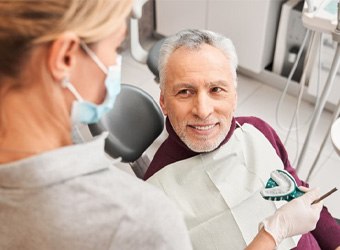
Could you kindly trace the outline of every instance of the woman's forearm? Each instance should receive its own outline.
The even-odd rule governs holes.
[[[272,250],[276,247],[274,238],[262,228],[250,244],[247,246],[246,250],[260,250],[258,249],[265,250]]]

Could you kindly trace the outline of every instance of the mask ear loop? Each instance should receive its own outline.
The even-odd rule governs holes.
[[[63,88],[67,88],[76,98],[79,101],[83,101],[83,99],[73,85],[69,80],[69,77],[67,76],[65,76],[62,81],[61,84]]]

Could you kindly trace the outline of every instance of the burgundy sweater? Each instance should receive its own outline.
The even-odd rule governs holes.
[[[322,210],[320,217],[315,230],[302,236],[295,249],[300,250],[315,250],[313,249],[333,250],[338,246],[340,246],[340,228],[325,206]],[[174,131],[168,119],[166,119],[166,128],[169,134],[168,138],[164,141],[156,153],[144,177],[145,181],[147,179],[164,167],[172,163],[192,157],[199,154],[189,149],[180,139]],[[286,170],[294,177],[298,185],[308,186],[308,184],[300,180],[290,163],[288,157],[285,147],[272,127],[262,120],[255,117],[237,117],[232,120],[231,127],[226,137],[220,146],[228,142],[235,130],[239,128],[236,121],[241,125],[247,123],[252,125],[262,132],[274,148],[277,154],[281,159]]]

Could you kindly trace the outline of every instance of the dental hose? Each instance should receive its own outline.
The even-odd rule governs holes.
[[[310,143],[311,137],[315,132],[317,124],[319,120],[324,107],[326,103],[328,97],[331,90],[332,85],[335,79],[337,71],[340,65],[340,44],[338,43],[329,74],[322,93],[320,97],[320,102],[317,108],[316,112],[313,117],[311,125],[306,136],[306,139],[301,151],[296,170],[298,172],[304,160],[306,153],[307,147]]]

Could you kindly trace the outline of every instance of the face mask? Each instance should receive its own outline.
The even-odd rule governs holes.
[[[63,86],[69,89],[72,94],[77,98],[73,103],[71,114],[71,118],[74,124],[80,124],[78,123],[88,124],[95,123],[99,121],[103,115],[110,111],[113,107],[115,102],[116,96],[119,94],[121,86],[121,56],[117,54],[116,64],[107,68],[99,59],[94,53],[94,52],[89,49],[85,43],[81,43],[82,47],[85,51],[93,60],[98,66],[106,75],[105,83],[106,91],[106,97],[103,103],[98,105],[84,100],[83,99],[73,85],[68,79],[64,79]]]

